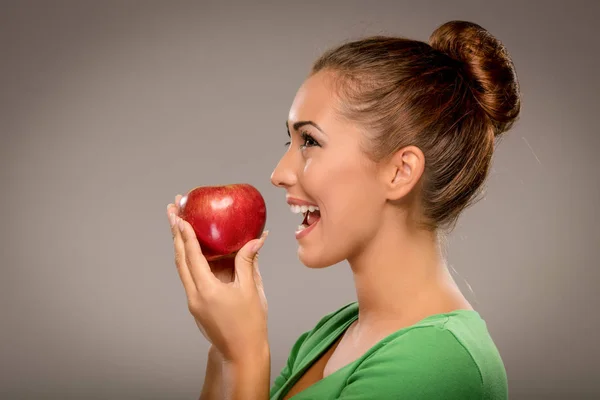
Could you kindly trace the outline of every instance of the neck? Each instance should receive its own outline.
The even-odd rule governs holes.
[[[418,229],[400,229],[397,225],[380,228],[375,238],[356,255],[348,259],[353,272],[359,308],[359,315],[357,329],[394,327],[413,324],[429,315],[451,311],[460,308],[472,309],[449,273],[444,259],[443,252],[436,233]]]

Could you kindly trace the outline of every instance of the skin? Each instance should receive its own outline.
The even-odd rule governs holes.
[[[419,182],[423,173],[425,159],[421,150],[413,146],[401,149],[384,161],[375,163],[362,151],[369,138],[360,126],[342,118],[337,108],[341,100],[332,89],[331,82],[332,72],[322,71],[306,79],[298,91],[290,109],[287,122],[291,136],[291,143],[271,175],[271,182],[286,191],[287,195],[319,204],[322,219],[309,235],[298,240],[298,257],[308,268],[325,268],[347,259],[352,271],[359,305],[359,319],[348,329],[347,336],[356,346],[417,322],[427,316],[459,309],[472,309],[449,273],[435,232],[425,230],[416,224],[421,217],[419,194]],[[292,127],[296,121],[314,121],[322,130],[306,124],[297,131]],[[301,132],[309,133],[315,141],[303,139]]]

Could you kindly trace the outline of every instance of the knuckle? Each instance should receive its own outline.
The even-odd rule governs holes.
[[[199,296],[203,301],[207,302],[211,302],[216,296],[216,291],[214,288],[208,287],[203,289],[203,290],[199,292]]]
[[[195,314],[197,311],[198,310],[197,303],[191,299],[188,299],[188,309],[190,313]]]

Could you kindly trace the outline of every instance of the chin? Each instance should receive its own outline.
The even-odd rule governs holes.
[[[313,269],[319,269],[326,268],[333,265],[339,263],[345,259],[342,257],[326,257],[318,251],[312,251],[307,249],[303,246],[299,246],[298,251],[298,257],[301,262],[307,267]]]

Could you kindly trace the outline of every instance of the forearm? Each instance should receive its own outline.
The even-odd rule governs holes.
[[[269,347],[267,346],[262,350],[245,361],[233,362],[224,364],[223,375],[223,380],[225,395],[224,399],[231,400],[269,400],[271,363]]]
[[[199,400],[220,400],[224,399],[223,388],[223,360],[217,349],[212,345],[209,350],[205,378],[201,394]]]

